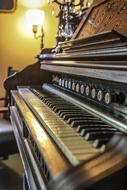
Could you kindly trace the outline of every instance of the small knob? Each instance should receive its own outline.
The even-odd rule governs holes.
[[[71,80],[69,80],[68,83],[68,89],[71,89]]]
[[[76,85],[76,92],[79,93],[80,89],[80,84],[78,82]]]
[[[62,78],[61,86],[64,87],[65,80],[63,79]]]
[[[59,81],[58,85],[59,84],[60,87],[62,84],[62,79],[60,77]]]
[[[72,84],[72,88],[71,88],[74,92],[75,90],[76,85],[74,81]]]
[[[86,96],[89,96],[90,92],[90,87],[87,85],[85,89],[85,92]]]
[[[99,90],[97,94],[97,100],[101,102],[103,99],[103,91],[101,90]]]
[[[68,88],[68,80],[65,80],[65,85],[64,83],[65,88]]]
[[[96,88],[94,86],[91,91],[91,96],[94,100],[96,97]]]
[[[85,87],[83,83],[80,87],[80,93],[83,94],[84,94],[85,90]]]
[[[111,102],[121,102],[119,97],[120,96],[114,93],[108,92],[106,92],[105,96],[104,100],[105,98],[105,102],[108,106]]]

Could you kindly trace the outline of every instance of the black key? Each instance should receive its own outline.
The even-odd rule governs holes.
[[[39,99],[42,100],[45,98],[41,95],[39,95]]]
[[[81,120],[77,121],[71,121],[73,122],[69,125],[73,128],[74,127],[78,127],[79,125],[83,125],[84,123],[87,124],[98,124],[103,122],[100,120],[93,120],[89,119],[91,120],[87,119],[85,120],[83,120],[79,121]]]
[[[62,102],[58,101],[60,102],[54,101],[56,102],[48,101],[47,100],[46,105],[62,105]]]
[[[100,127],[107,128],[111,128],[109,125],[101,123],[96,124],[92,123],[94,124],[87,124],[79,125],[76,130],[77,132],[81,132],[83,129],[90,128],[88,129],[93,128],[102,128]]]
[[[110,131],[106,132],[108,131],[100,132],[101,131],[97,132],[90,132],[86,134],[84,138],[86,139],[84,140],[95,140],[101,138],[111,138],[114,134],[119,133],[121,132],[115,132],[117,133]]]
[[[84,116],[82,117],[73,117],[68,119],[67,122],[69,124],[70,124],[74,121],[80,121],[83,120],[81,121],[90,120],[92,121],[93,120],[97,120],[97,119],[91,116]]]
[[[61,112],[62,111],[58,112],[58,115],[62,118],[64,115],[69,114],[80,114],[81,113],[81,109],[79,108],[80,109],[72,110],[65,110]]]
[[[49,98],[44,98],[43,101],[45,104],[49,102],[52,102],[53,99],[51,97]],[[54,98],[56,102],[56,100],[58,99]]]
[[[51,101],[47,102],[50,104],[57,105],[67,105],[69,104],[65,104],[65,102],[61,100],[62,101],[58,100],[53,100],[55,101]]]
[[[87,133],[96,132],[101,132],[99,133],[106,132],[116,132],[117,130],[113,128],[89,128],[91,129],[88,128],[86,129],[82,129],[82,131],[80,133],[81,136],[85,136]]]
[[[46,97],[46,100],[44,97],[43,101],[45,104],[49,101]]]
[[[61,103],[57,103],[55,104],[50,103],[46,104],[52,109],[55,109],[57,107],[66,107]]]
[[[96,148],[100,148],[102,145],[106,145],[109,141],[111,138],[106,138],[108,137],[105,138],[97,139],[93,142],[93,146]],[[111,135],[111,137],[112,137],[112,136]]]
[[[51,109],[55,112],[58,112],[59,110],[72,109],[72,110],[76,108],[73,106],[63,105],[61,106],[55,106]]]
[[[68,119],[76,117],[81,117],[79,118],[84,117],[85,117],[85,115],[78,113],[80,114],[76,113],[73,113],[69,114],[71,113],[68,113],[64,114],[62,118],[65,120],[69,120]],[[87,117],[88,117],[88,116],[87,115]]]

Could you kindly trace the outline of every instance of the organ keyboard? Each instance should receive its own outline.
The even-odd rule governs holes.
[[[36,85],[26,86],[27,83],[18,86],[17,90],[12,91],[11,112],[11,118],[17,142],[23,162],[28,189],[37,190],[42,189],[61,190],[94,190],[98,189],[125,190],[127,187],[126,183],[127,169],[127,152],[126,148],[127,144],[127,86],[127,39],[126,41],[127,34],[125,26],[127,5],[125,1],[118,1],[108,0],[101,1],[97,0],[92,6],[85,17],[81,22],[74,36],[71,40],[59,44],[59,52],[55,53],[42,53],[38,56],[41,69],[49,74],[52,80],[39,82],[41,85]]]
[[[54,76],[51,84],[45,84],[41,87],[19,87],[17,91],[12,91],[12,99],[11,114],[12,122],[19,134],[22,141],[22,146],[27,147],[26,150],[29,156],[32,154],[34,161],[31,161],[34,169],[37,167],[40,173],[41,178],[45,176],[45,183],[43,186],[47,187],[47,184],[57,176],[73,167],[77,167],[83,164],[89,163],[89,160],[95,160],[104,157],[106,160],[106,154],[110,154],[108,148],[113,151],[115,149],[115,142],[114,138],[119,139],[116,143],[117,144],[124,140],[126,145],[126,139],[125,134],[127,133],[126,124],[126,96],[127,90],[123,88],[125,84],[114,83],[111,88],[108,85],[111,81],[101,81],[101,87],[97,87],[96,80],[89,79],[89,84],[86,84],[87,80],[75,79],[72,80],[69,74],[69,79],[66,74],[65,78],[58,73]],[[126,160],[126,154],[121,154],[120,149],[116,155],[121,158],[115,166],[116,167],[126,166],[123,160]],[[34,189],[38,180],[38,173],[35,172],[37,177],[33,178],[35,182]],[[95,96],[93,99],[92,93],[93,89],[92,85],[96,86],[95,91]],[[102,90],[102,98],[99,100],[97,95]],[[111,166],[107,166],[109,170],[111,169],[114,162],[110,162]],[[85,92],[89,85],[89,95]],[[116,170],[112,169],[110,175]],[[79,90],[76,90],[77,83]],[[75,88],[73,88],[73,83],[75,83]],[[114,149],[112,150],[111,146],[114,146]],[[37,189],[42,188],[40,185]],[[108,90],[106,90],[106,86],[108,86]],[[42,186],[42,178],[40,182]],[[24,165],[27,163],[24,160]],[[108,171],[105,176],[108,176]],[[123,95],[119,97],[120,93]],[[84,86],[84,91],[82,86],[82,85]],[[102,172],[100,168],[100,173]]]

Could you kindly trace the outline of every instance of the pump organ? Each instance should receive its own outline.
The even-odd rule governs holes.
[[[99,189],[127,189],[126,180],[127,172],[126,168],[127,164],[127,139],[126,135],[127,131],[127,81],[127,29],[126,25],[127,13],[127,1],[123,0],[96,0],[90,8],[78,27],[71,40],[63,42],[59,44],[60,51],[56,53],[43,53],[38,56],[43,71],[48,71],[52,77],[51,81],[39,86],[21,86],[16,90],[12,91],[11,118],[17,142],[24,165],[27,182],[30,189],[67,189],[77,190],[86,189],[94,190]]]

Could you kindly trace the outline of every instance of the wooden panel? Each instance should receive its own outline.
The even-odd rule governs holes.
[[[0,107],[0,113],[7,112],[8,111],[8,107]]]
[[[127,75],[126,69],[127,70],[126,62],[121,62],[123,61],[113,64],[109,65],[110,63],[109,61],[108,65],[106,62],[101,62],[101,64],[98,63],[100,62],[88,62],[66,61],[46,61],[46,64],[44,61],[42,65],[41,64],[41,69],[46,70],[52,71],[56,72],[69,74],[77,76],[84,76],[88,77],[101,79],[114,81],[115,82],[119,82],[126,83]]]
[[[123,35],[127,37],[127,29],[126,25],[127,11],[127,4],[126,0],[95,0],[92,7],[89,10],[86,16],[82,20],[73,37],[73,39],[78,38],[83,38],[88,37],[93,35],[104,31],[108,31],[113,29],[117,31]]]

